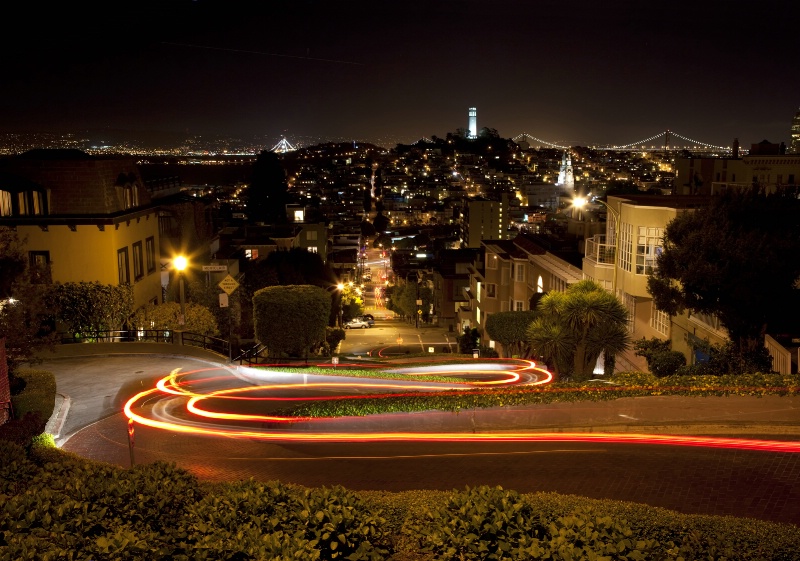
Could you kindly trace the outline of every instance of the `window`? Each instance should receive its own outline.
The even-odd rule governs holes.
[[[657,228],[640,226],[638,229],[636,252],[636,274],[648,274],[652,273],[656,265],[656,260],[662,251],[662,240],[663,232],[662,228]]]
[[[154,272],[156,268],[155,250],[155,246],[154,237],[148,237],[145,241],[146,260],[147,272],[148,274]]]
[[[541,275],[538,276],[537,285],[537,293],[542,293],[544,292],[543,287],[543,279]]]
[[[44,197],[42,192],[38,191],[25,191],[17,193],[18,211],[18,215],[40,215],[45,214],[44,209]]]
[[[524,282],[525,280],[525,265],[523,264],[516,264],[515,276],[515,280],[518,282]]]
[[[313,230],[310,230],[306,232],[306,239],[309,241],[316,241],[317,239],[317,231]]]
[[[496,284],[492,283],[487,283],[486,286],[486,296],[491,298],[495,298],[496,296]]]
[[[12,207],[12,196],[10,192],[0,190],[0,216],[12,216],[13,212]]]
[[[629,224],[622,224],[620,228],[620,247],[616,249],[619,253],[619,268],[625,271],[631,271],[632,267],[632,226]]]
[[[514,311],[525,311],[525,302],[523,301],[518,300],[514,301]]]
[[[318,253],[318,247],[314,246],[310,246],[306,249],[311,253]]]
[[[137,242],[132,245],[133,251],[133,261],[134,277],[134,281],[138,281],[144,277],[144,267],[142,247],[142,242]]]
[[[51,282],[50,259],[50,255],[49,251],[31,251],[28,253],[29,257],[29,264],[31,271],[31,279],[34,284],[48,284]]]
[[[118,280],[120,285],[130,284],[130,275],[128,257],[128,251],[127,247],[122,249],[118,250]]]
[[[491,255],[487,254],[486,257],[486,268],[489,269],[497,269],[497,255]]]
[[[252,249],[245,249],[245,256],[247,259],[254,260],[258,259],[258,250],[259,249],[256,248]]]
[[[651,311],[650,326],[663,335],[668,336],[669,334],[670,320],[669,315],[662,311],[657,309],[653,302]]]

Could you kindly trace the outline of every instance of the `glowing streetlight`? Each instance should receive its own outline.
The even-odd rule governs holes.
[[[188,265],[188,259],[184,256],[180,255],[173,258],[173,268],[178,271],[180,300],[180,310],[179,325],[185,325],[185,299],[184,276],[184,271]]]

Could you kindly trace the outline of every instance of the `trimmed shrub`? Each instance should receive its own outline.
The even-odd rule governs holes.
[[[56,385],[54,373],[46,371],[25,369],[16,371],[16,376],[23,379],[26,383],[21,393],[12,396],[12,403],[15,417],[23,417],[29,412],[38,412],[45,421],[52,415],[55,404]]]

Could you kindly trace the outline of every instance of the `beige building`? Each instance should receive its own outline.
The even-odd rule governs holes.
[[[135,162],[131,160],[94,157],[77,150],[34,150],[5,160],[0,165],[0,225],[15,228],[20,238],[26,242],[30,264],[43,270],[50,282],[96,282],[113,285],[129,284],[134,288],[135,307],[161,302],[158,208],[151,201]]]
[[[482,240],[505,240],[509,239],[510,206],[508,193],[502,193],[500,200],[492,200],[480,197],[469,198],[465,201],[463,213],[461,217],[462,223],[462,243],[465,248],[479,248]]]
[[[732,158],[684,158],[676,161],[675,193],[679,195],[703,195],[716,194],[727,188],[757,185],[764,187],[769,193],[780,186],[796,186],[800,181],[800,154],[786,154],[784,146],[764,141],[760,143],[752,145],[749,154],[739,157],[735,150]]]
[[[501,345],[491,339],[485,330],[486,320],[491,314],[498,312],[529,310],[532,297],[537,293],[566,290],[568,286],[582,280],[581,270],[541,247],[527,235],[521,233],[512,240],[484,240],[481,244],[484,249],[482,261],[468,268],[471,283],[467,292],[469,304],[463,307],[459,315],[461,327],[477,328],[481,335],[481,345],[497,349],[502,354]]]
[[[607,232],[586,240],[583,273],[584,277],[595,281],[616,295],[629,311],[629,330],[633,340],[656,338],[671,340],[673,349],[685,354],[691,364],[696,345],[701,339],[716,344],[724,342],[727,336],[714,318],[689,314],[671,318],[656,307],[647,289],[647,276],[651,273],[662,250],[664,230],[669,222],[681,214],[705,206],[708,202],[708,196],[625,195],[608,197],[609,218],[606,222]],[[646,362],[629,352],[623,358],[633,367],[646,370]]]

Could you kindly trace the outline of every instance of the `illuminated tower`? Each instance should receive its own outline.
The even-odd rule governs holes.
[[[477,138],[477,110],[474,106],[469,108],[468,133],[468,138],[474,139]]]
[[[791,133],[791,141],[790,152],[794,154],[800,154],[800,110],[794,117],[792,122]]]

